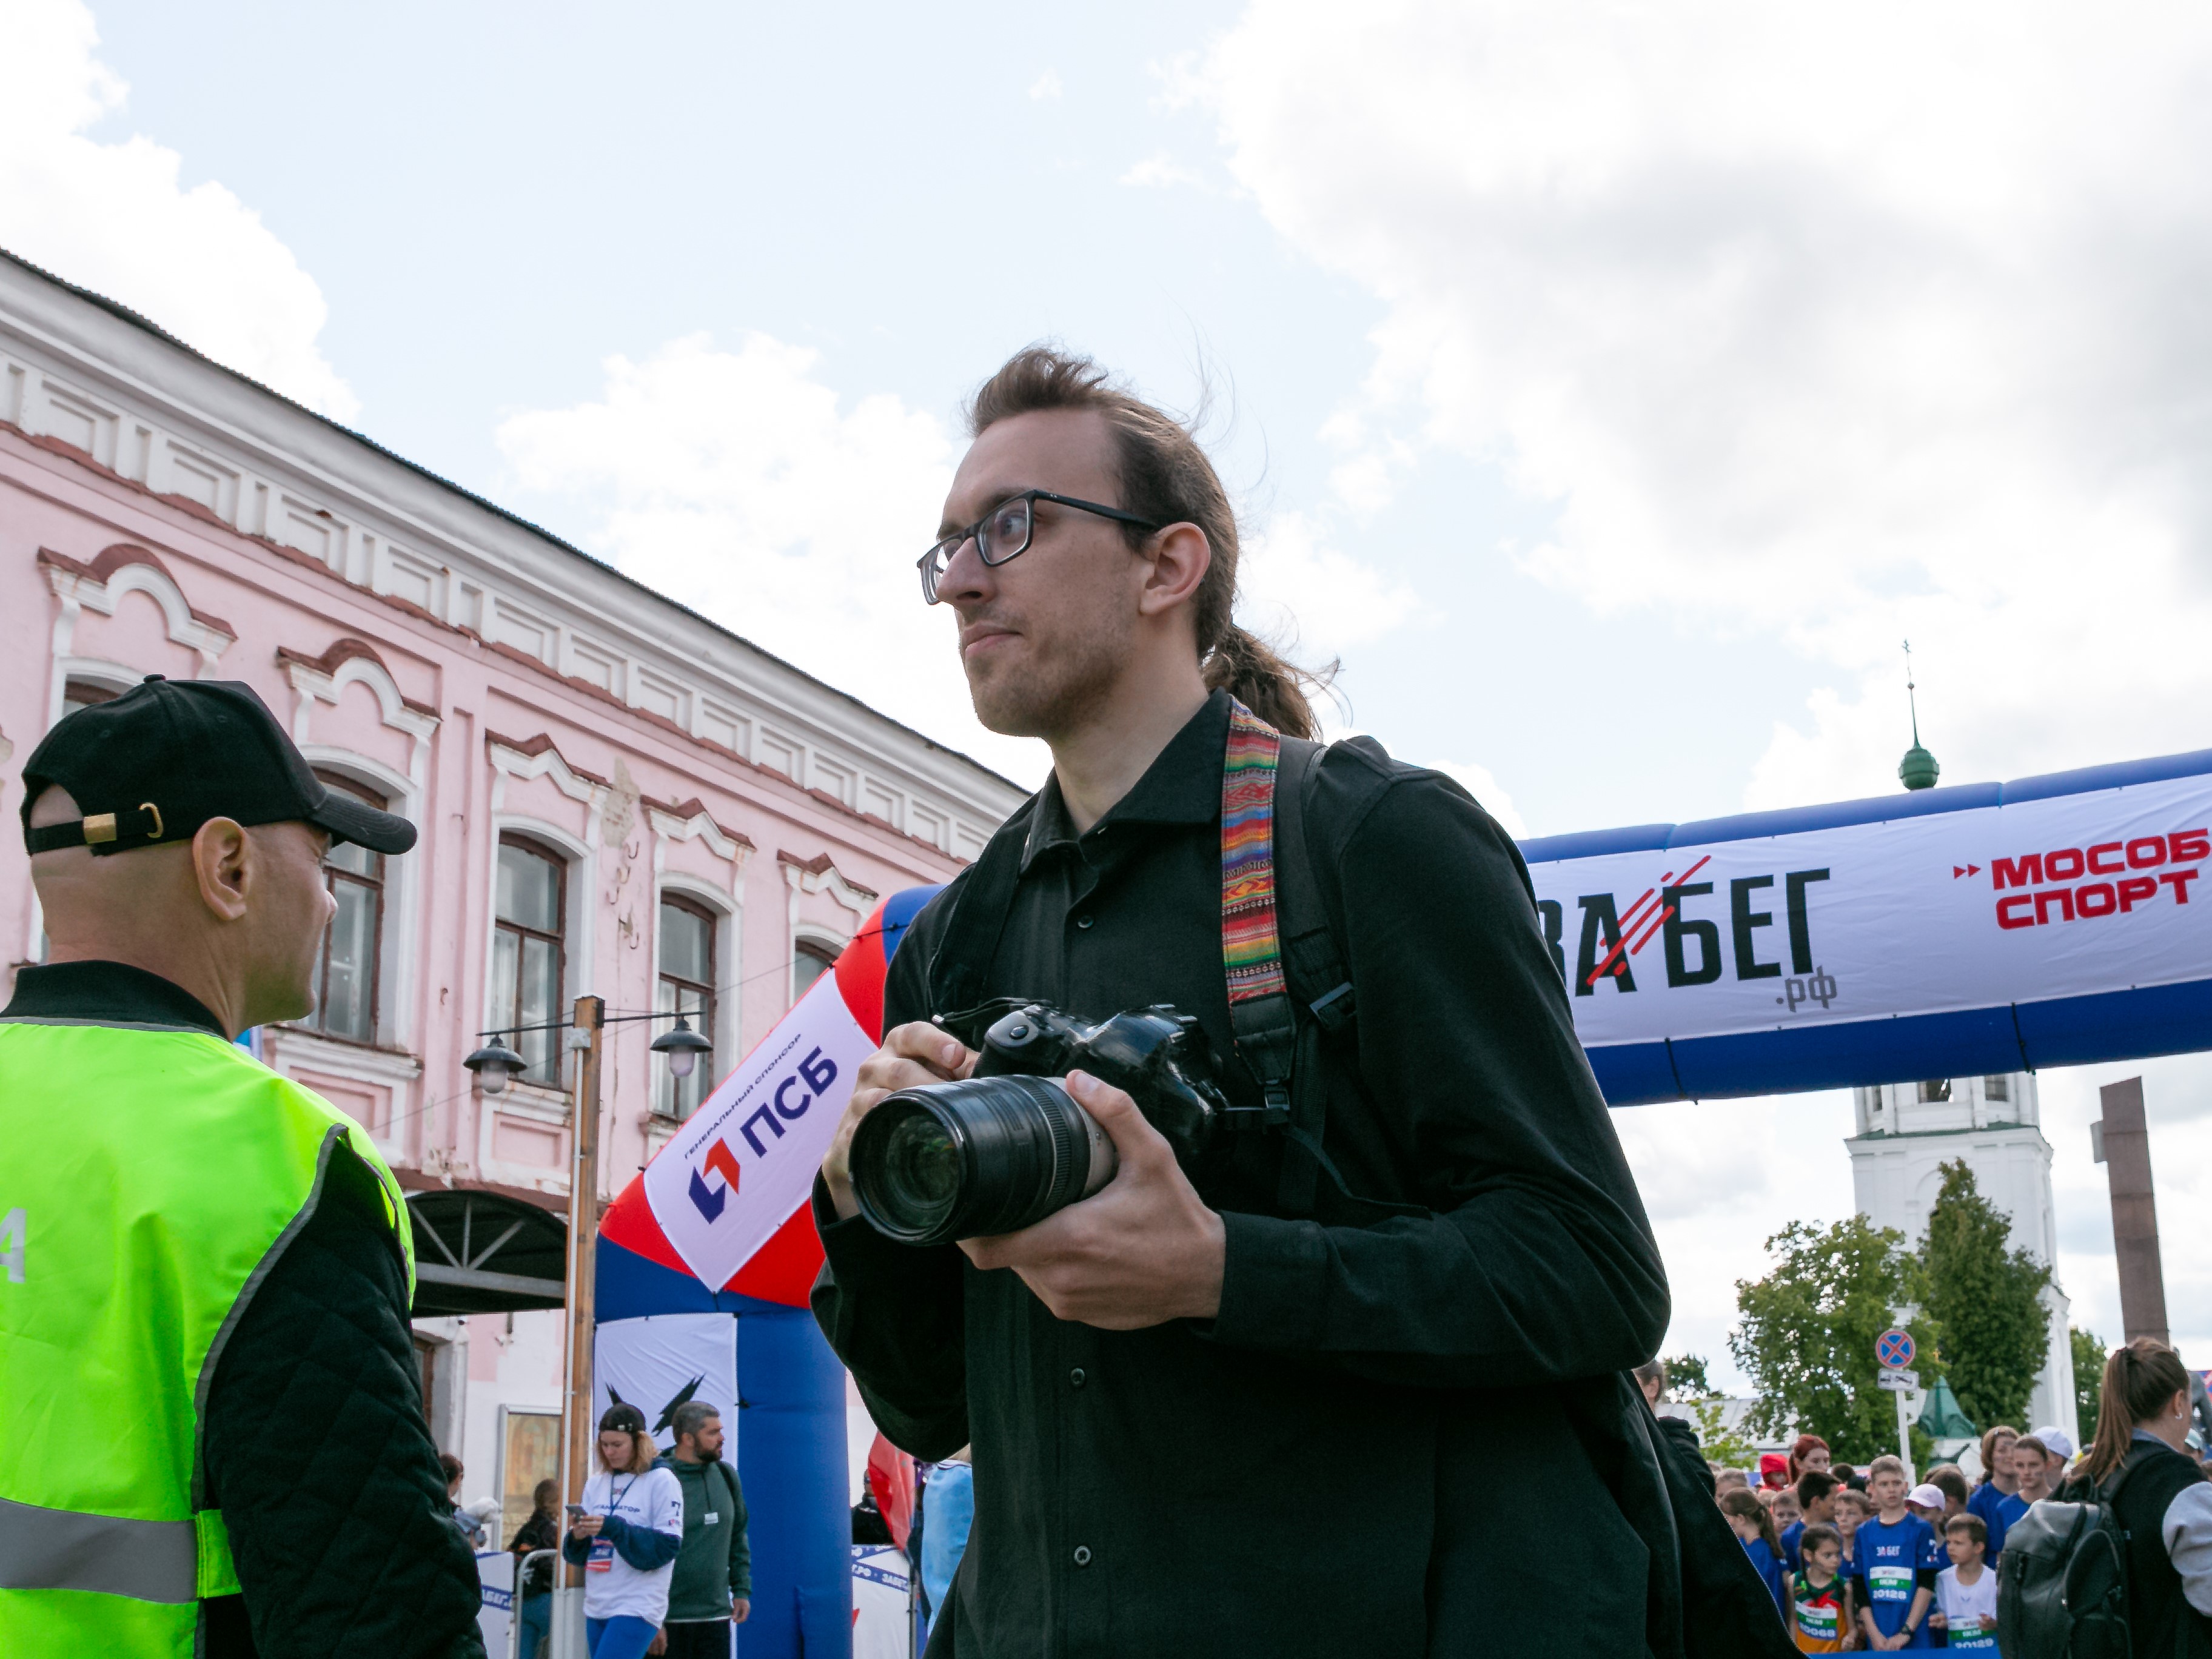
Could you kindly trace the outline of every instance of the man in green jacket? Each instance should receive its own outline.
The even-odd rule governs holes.
[[[665,1631],[668,1659],[726,1659],[732,1650],[732,1624],[744,1622],[750,1615],[750,1578],[746,1508],[735,1470],[722,1459],[724,1433],[717,1407],[695,1399],[678,1407],[672,1421],[676,1441],[672,1453],[659,1462],[677,1474],[684,1498],[684,1533],[673,1573]]]

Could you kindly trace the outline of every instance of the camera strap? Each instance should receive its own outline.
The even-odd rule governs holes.
[[[1284,966],[1277,911],[1274,856],[1275,807],[1281,758],[1281,738],[1274,729],[1232,697],[1222,781],[1222,941],[1230,1012],[1238,1054],[1261,1085],[1266,1127],[1279,1128],[1291,1121],[1291,1079],[1295,1059],[1296,1022]],[[1295,781],[1291,799],[1299,799]]]
[[[1273,728],[1233,699],[1223,785],[1223,954],[1238,1057],[1260,1083],[1263,1103],[1260,1122],[1285,1138],[1278,1202],[1293,1218],[1313,1215],[1322,1179],[1334,1189],[1335,1213],[1353,1224],[1369,1224],[1391,1217],[1428,1213],[1421,1207],[1364,1199],[1352,1192],[1323,1146],[1328,1096],[1321,1051],[1321,1036],[1348,1030],[1357,1012],[1353,987],[1334,939],[1307,845],[1304,807],[1308,781],[1324,746],[1313,742],[1284,741]],[[1296,1002],[1305,999],[1310,1019],[1298,1019]]]

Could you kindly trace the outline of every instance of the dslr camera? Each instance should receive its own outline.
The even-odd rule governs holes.
[[[1118,1167],[1114,1142],[1063,1086],[1066,1073],[1079,1068],[1127,1092],[1186,1167],[1206,1148],[1229,1111],[1212,1052],[1195,1018],[1160,1004],[1090,1024],[1043,1003],[1005,998],[936,1021],[979,1054],[969,1078],[917,1085],[890,1094],[863,1119],[853,1139],[849,1165],[858,1207],[876,1230],[899,1242],[923,1245],[1018,1231],[1103,1188]]]

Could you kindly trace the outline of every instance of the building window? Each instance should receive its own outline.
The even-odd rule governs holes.
[[[712,1040],[715,1030],[715,915],[704,906],[681,896],[664,895],[659,904],[656,1012],[686,1015],[693,1030]],[[716,1073],[710,1055],[702,1055],[688,1078],[676,1079],[665,1064],[655,1065],[655,1111],[680,1120],[689,1116],[711,1091]],[[656,1030],[672,1029],[672,1024],[664,1026],[656,1022]]]
[[[318,1008],[301,1024],[309,1029],[363,1043],[375,1041],[379,1008],[379,962],[385,899],[385,860],[383,855],[353,843],[332,845],[325,860],[325,878],[336,907],[323,941],[316,984]],[[383,811],[387,805],[386,799],[343,777],[318,770],[316,776],[331,788]]]
[[[1923,1104],[1948,1103],[1951,1099],[1952,1085],[1948,1079],[1922,1081],[1918,1086],[1918,1102]]]
[[[120,694],[110,687],[88,680],[71,678],[65,683],[63,706],[64,718],[81,708],[95,706],[114,700]]]
[[[1984,1096],[1986,1100],[1994,1103],[2009,1103],[2009,1085],[2008,1077],[2004,1075],[1992,1075],[1984,1079]]]
[[[803,938],[795,942],[793,968],[793,1004],[796,1004],[834,964],[836,951],[827,944]]]
[[[552,852],[521,836],[502,836],[498,851],[490,1024],[515,1031],[509,1040],[528,1063],[521,1080],[553,1089],[560,1086],[561,1047],[557,1030],[517,1029],[550,1026],[561,1018],[565,968],[565,862]]]

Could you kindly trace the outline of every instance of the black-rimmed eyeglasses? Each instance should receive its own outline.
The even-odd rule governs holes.
[[[938,540],[917,562],[926,603],[939,603],[939,588],[946,568],[963,544],[973,538],[983,564],[994,567],[1013,559],[1028,548],[1035,528],[1034,502],[1041,500],[1133,526],[1150,532],[1161,526],[1123,509],[1032,489],[1003,500],[976,523]]]

